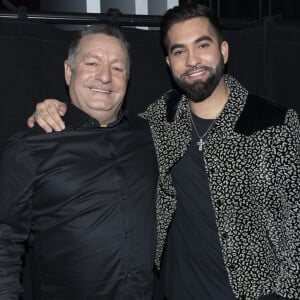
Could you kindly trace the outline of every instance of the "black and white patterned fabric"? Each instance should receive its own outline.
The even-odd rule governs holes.
[[[209,132],[203,149],[207,173],[223,255],[231,286],[237,298],[253,300],[262,295],[273,293],[289,298],[300,299],[300,133],[299,118],[296,112],[264,99],[251,95],[239,82],[229,75],[225,75],[225,81],[230,90],[230,95],[221,115],[217,119],[214,126]],[[158,186],[157,213],[158,239],[156,263],[159,268],[169,226],[176,209],[176,192],[173,186],[170,171],[172,167],[183,155],[187,149],[191,140],[192,125],[188,99],[181,94],[178,101],[174,100],[174,91],[169,91],[151,105],[142,116],[149,121],[156,149],[160,174]],[[170,110],[174,117],[170,120],[168,116]]]

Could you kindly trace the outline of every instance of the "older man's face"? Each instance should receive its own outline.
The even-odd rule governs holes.
[[[128,74],[128,54],[126,49],[122,42],[116,38],[102,34],[94,34],[83,37],[79,45],[79,50],[76,55],[75,66],[72,68],[65,62],[65,74],[66,82],[69,86],[69,91],[72,102],[77,107],[96,119],[100,122],[101,126],[105,126],[116,119],[118,113],[122,105],[126,91]]]

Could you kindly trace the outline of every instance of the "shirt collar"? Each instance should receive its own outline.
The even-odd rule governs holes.
[[[81,128],[97,128],[101,127],[99,121],[93,118],[81,110],[71,103],[70,104],[69,102],[67,111],[63,119],[65,123],[66,128],[70,128],[74,129]],[[107,127],[113,127],[117,125],[125,119],[129,120],[129,121],[132,125],[137,117],[135,116],[127,110],[125,110],[121,109],[118,114],[117,119],[117,120],[109,124]]]

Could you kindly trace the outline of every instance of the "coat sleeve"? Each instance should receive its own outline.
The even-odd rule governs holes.
[[[280,249],[277,254],[281,265],[280,274],[280,279],[277,283],[277,288],[282,296],[290,298],[300,299],[300,133],[299,118],[295,112],[291,110],[287,114],[284,128],[280,135],[280,143],[279,150],[277,157],[277,172],[276,179],[277,189],[281,202],[283,231],[279,247]]]
[[[0,300],[6,300],[19,299],[22,292],[22,287],[20,281],[22,266],[22,260],[25,250],[25,244],[29,233],[31,222],[31,202],[33,182],[35,173],[35,168],[33,160],[30,153],[30,149],[27,149],[22,140],[17,138],[11,138],[7,146],[1,155],[0,160]]]

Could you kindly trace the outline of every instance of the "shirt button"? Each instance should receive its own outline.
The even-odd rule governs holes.
[[[132,276],[130,272],[129,271],[126,275],[127,278],[131,278],[131,276]]]
[[[97,123],[93,120],[91,119],[90,119],[89,120],[89,124],[93,126]]]
[[[128,238],[129,237],[129,233],[127,232],[125,232],[124,235],[125,238]]]
[[[126,200],[127,199],[127,195],[124,193],[122,193],[122,196],[121,196],[123,200]]]

